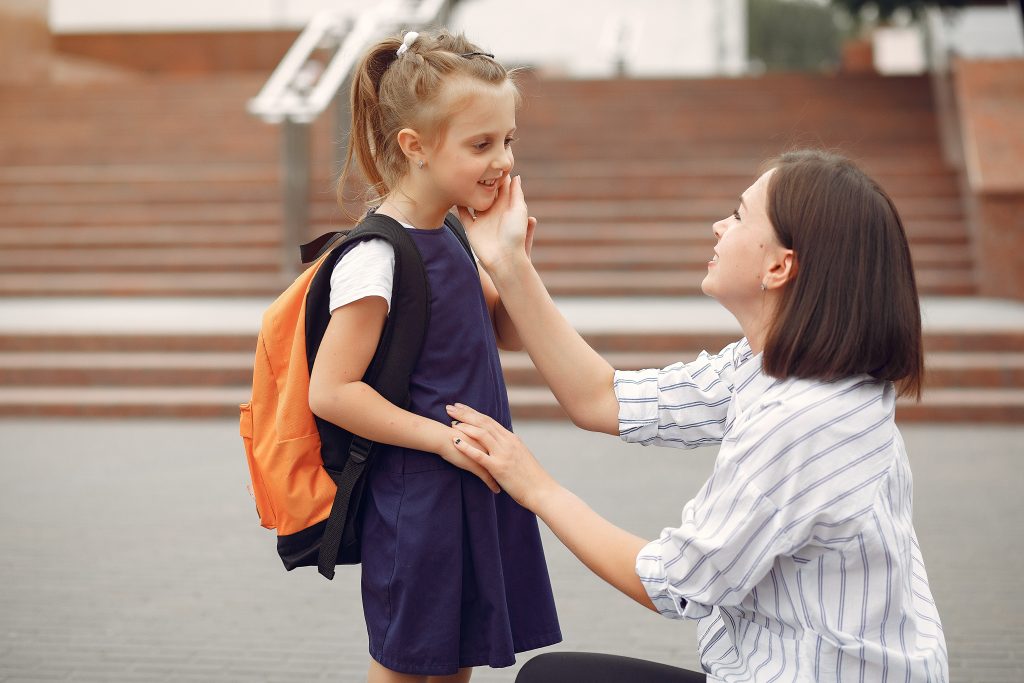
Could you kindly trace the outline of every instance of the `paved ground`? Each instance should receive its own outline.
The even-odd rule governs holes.
[[[271,302],[263,298],[193,299],[156,298],[56,298],[0,298],[0,333],[147,333],[154,334],[186,332],[256,334],[262,313]],[[584,333],[621,331],[672,332],[676,331],[726,333],[741,331],[735,319],[715,301],[707,297],[649,298],[597,298],[572,297],[557,299],[557,305],[573,326]],[[1024,303],[1012,300],[971,297],[923,297],[921,301],[923,326],[926,331],[941,332],[969,329],[973,331],[1011,331],[1024,329]]]
[[[233,421],[16,421],[0,421],[0,681],[359,681],[367,658],[355,570],[341,571],[332,584],[309,571],[286,574],[276,560],[272,533],[260,528],[245,487],[247,472]],[[916,524],[945,626],[955,682],[1024,681],[1024,557],[1018,524],[1024,516],[1019,473],[1024,427],[914,426],[904,429],[916,476]],[[519,431],[558,476],[600,512],[641,535],[652,536],[677,517],[679,509],[711,469],[713,448],[687,453],[627,446],[612,438],[582,433],[565,424],[520,424]],[[630,603],[588,573],[547,534],[545,538],[565,637],[560,649],[617,652],[695,667],[693,626],[663,620]],[[515,669],[477,671],[477,682],[512,681]]]

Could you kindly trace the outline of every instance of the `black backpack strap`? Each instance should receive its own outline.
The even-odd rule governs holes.
[[[300,253],[301,263],[306,264],[312,263],[329,250],[338,240],[347,235],[351,231],[333,231],[321,235],[315,239],[305,244],[299,245]]]
[[[336,263],[345,251],[344,246],[353,241],[374,238],[386,239],[395,251],[395,264],[390,311],[372,360],[363,379],[385,398],[399,407],[406,408],[409,402],[409,379],[420,355],[429,319],[429,285],[424,264],[413,239],[397,221],[383,215],[369,214],[324,261],[312,281],[307,299],[306,324],[307,359],[311,371],[329,320],[330,277]],[[332,578],[342,543],[352,522],[351,518],[353,494],[371,458],[375,443],[355,435],[317,417],[325,466],[338,487],[320,546],[318,569],[327,578]],[[331,464],[344,460],[341,470],[331,469]]]

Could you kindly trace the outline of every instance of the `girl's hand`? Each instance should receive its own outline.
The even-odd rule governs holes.
[[[503,179],[494,203],[485,211],[477,211],[473,216],[466,207],[458,207],[459,217],[466,229],[475,253],[488,272],[506,258],[524,253],[528,259],[531,255],[536,218],[529,217],[519,175],[514,178],[507,176]]]
[[[468,458],[487,469],[504,489],[522,506],[536,513],[536,506],[545,494],[558,488],[557,482],[547,473],[517,436],[489,417],[461,404],[447,407],[449,415],[456,421],[454,428],[459,434],[455,447]]]
[[[471,440],[464,434],[453,429],[449,429],[449,437],[441,446],[438,454],[446,461],[477,476],[495,494],[500,493],[501,489],[491,474],[482,466],[459,450],[454,441],[457,438],[463,439],[463,443],[471,442],[473,447],[479,448],[479,444]]]

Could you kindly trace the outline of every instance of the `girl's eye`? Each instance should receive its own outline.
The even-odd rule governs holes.
[[[513,137],[509,137],[505,139],[505,145],[506,147],[510,147],[513,143],[517,141],[517,138]]]
[[[475,144],[474,146],[476,150],[481,151],[485,150],[490,144],[489,140],[488,141],[480,142]]]

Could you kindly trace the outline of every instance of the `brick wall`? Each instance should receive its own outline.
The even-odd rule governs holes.
[[[1024,59],[980,60],[959,59],[954,63],[954,78],[963,148],[969,217],[973,231],[979,295],[1024,299],[1024,124]]]
[[[0,0],[0,83],[6,84],[17,83],[29,83],[47,79],[51,46],[51,38],[47,20],[47,3],[43,0]]]
[[[239,31],[58,34],[53,37],[54,49],[60,54],[97,61],[124,68],[149,73],[190,74],[254,71],[269,73],[278,63],[298,35],[297,31]]]

